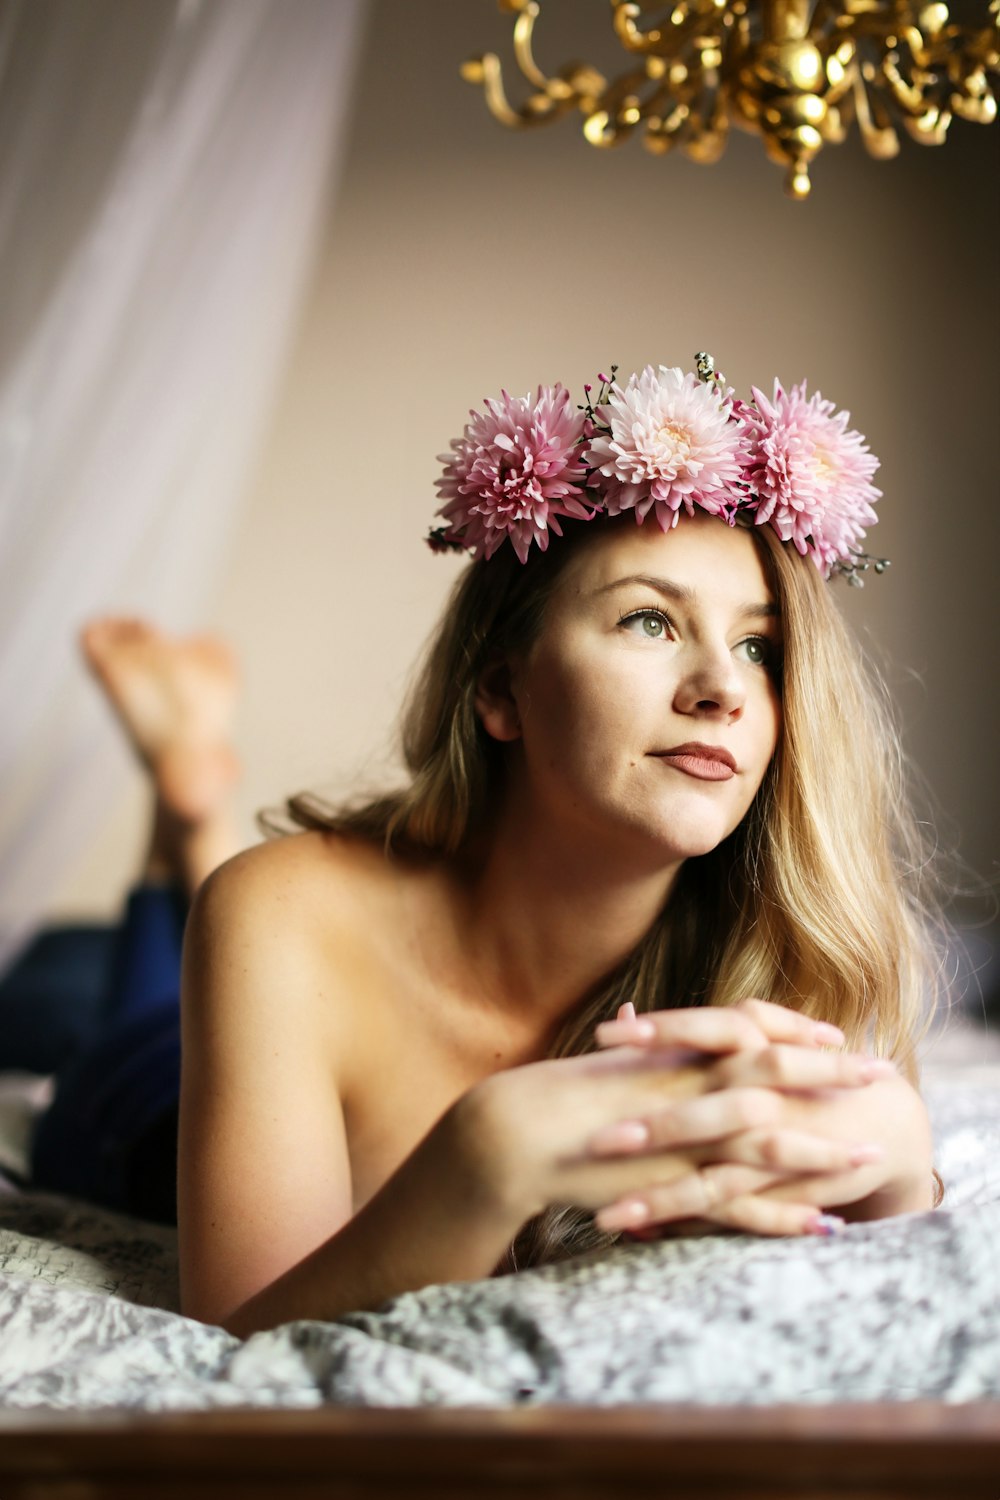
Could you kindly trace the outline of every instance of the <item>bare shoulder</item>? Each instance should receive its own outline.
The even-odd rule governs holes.
[[[392,881],[384,854],[376,847],[326,834],[309,832],[257,846],[235,857],[212,874],[199,891],[189,918],[185,947],[184,998],[195,994],[197,1009],[236,1006],[244,1023],[252,1010],[259,1032],[294,1020],[302,1035],[320,1030],[327,1042],[336,1044],[346,1064],[348,1043],[357,1040],[358,1017],[367,1013],[356,1001],[379,988],[373,966],[377,948],[371,936],[382,929]]]
[[[194,904],[205,916],[231,922],[243,919],[250,924],[262,916],[280,919],[294,930],[306,927],[321,913],[325,925],[372,899],[385,883],[386,858],[380,850],[361,841],[319,832],[303,832],[267,842],[242,852],[222,865],[203,883]]]

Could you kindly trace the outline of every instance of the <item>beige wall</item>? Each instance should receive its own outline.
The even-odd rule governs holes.
[[[358,83],[353,136],[287,381],[228,562],[205,617],[235,642],[246,665],[244,815],[304,784],[349,785],[358,771],[377,776],[403,683],[459,564],[429,555],[420,540],[432,514],[436,457],[484,395],[561,379],[575,388],[613,360],[627,371],[647,361],[689,364],[694,350],[707,347],[735,386],[804,378],[850,412],[882,460],[883,520],[870,543],[893,559],[892,572],[860,592],[837,588],[848,617],[891,669],[911,749],[946,814],[945,833],[982,874],[997,871],[997,410],[996,177],[998,132],[958,123],[941,152],[906,143],[896,163],[872,163],[855,140],[819,159],[810,203],[791,204],[756,140],[737,134],[721,164],[709,169],[648,155],[636,141],[606,154],[584,145],[574,120],[529,135],[504,132],[456,72],[462,57],[488,44],[506,46],[509,27],[489,0],[376,0]],[[135,859],[142,801],[134,784],[56,903],[64,911],[108,911]],[[612,62],[604,0],[547,0],[538,58],[554,67],[572,55]]]

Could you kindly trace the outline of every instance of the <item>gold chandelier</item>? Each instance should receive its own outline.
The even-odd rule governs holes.
[[[899,152],[898,124],[922,145],[942,145],[953,116],[978,123],[992,123],[997,113],[990,79],[1000,68],[1000,0],[992,0],[983,25],[975,30],[953,24],[946,5],[935,0],[753,0],[677,0],[676,5],[610,0],[614,32],[633,61],[628,70],[611,82],[587,63],[571,63],[550,78],[535,64],[531,42],[541,0],[498,0],[500,10],[514,14],[514,54],[521,73],[534,90],[517,109],[507,99],[498,55],[488,52],[463,64],[462,77],[483,87],[490,111],[506,126],[531,127],[580,109],[585,139],[598,148],[619,145],[641,126],[646,147],[658,155],[677,148],[699,163],[714,163],[725,149],[730,121],[762,137],[768,156],[786,168],[786,191],[797,200],[809,195],[809,164],[825,144],[842,143],[854,118],[870,155],[888,159]]]

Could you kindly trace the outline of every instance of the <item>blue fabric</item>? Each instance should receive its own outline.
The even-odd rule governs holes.
[[[166,1005],[177,1007],[180,990],[181,955],[187,903],[182,893],[174,887],[141,886],[131,891],[119,932],[111,975],[108,1012],[109,1019],[117,1023],[157,1013]]]
[[[112,926],[76,925],[43,930],[0,980],[0,1071],[24,1071],[48,1075],[60,1070],[93,1039],[106,1018],[115,944],[115,930]]]
[[[176,1125],[180,1078],[180,1023],[178,999],[185,904],[178,891],[144,886],[131,893],[116,943],[108,995],[101,1019],[83,1049],[59,1074],[54,1101],[39,1123],[33,1143],[32,1174],[34,1184],[165,1222],[175,1221]]]

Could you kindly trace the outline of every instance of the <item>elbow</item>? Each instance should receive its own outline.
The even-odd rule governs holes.
[[[180,1291],[180,1310],[183,1317],[213,1328],[218,1328],[238,1338],[243,1339],[265,1327],[260,1320],[247,1315],[256,1299],[255,1295],[234,1304],[231,1297],[227,1298],[208,1287],[194,1284],[184,1276],[182,1264]]]
[[[230,1308],[213,1304],[209,1301],[181,1299],[181,1312],[184,1317],[213,1328],[218,1328],[242,1341],[255,1333],[265,1331],[273,1325],[255,1315],[252,1306],[254,1299]]]
[[[218,1320],[218,1326],[231,1335],[241,1340],[245,1340],[255,1333],[266,1330],[258,1321],[247,1315],[245,1304],[229,1312]]]

